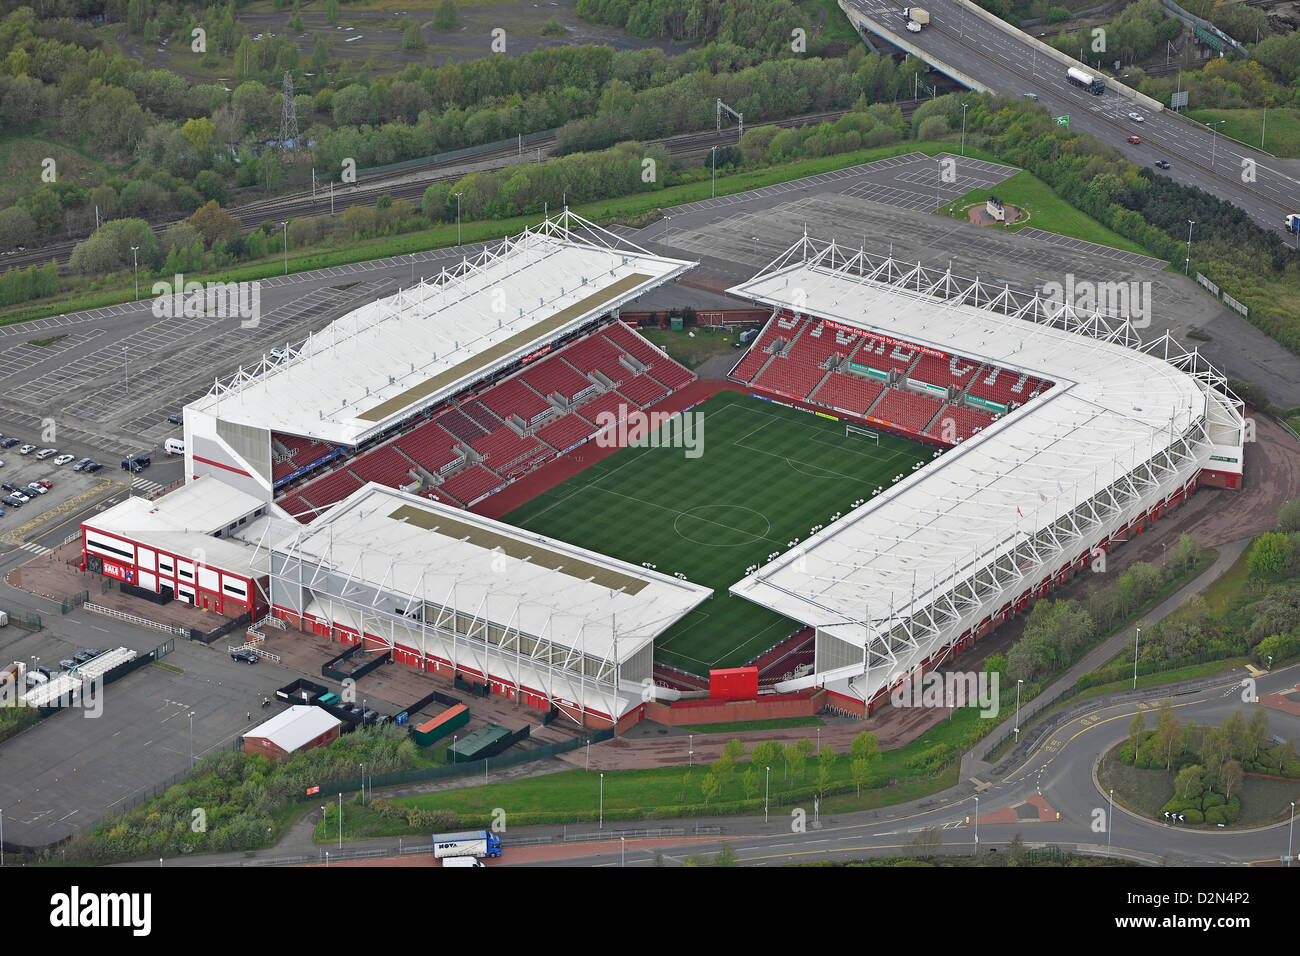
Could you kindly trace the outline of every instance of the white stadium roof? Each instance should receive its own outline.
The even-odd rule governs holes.
[[[264,360],[254,369],[241,369],[230,381],[217,383],[208,395],[188,407],[230,422],[352,446],[521,358],[547,343],[693,268],[697,263],[654,255],[566,211],[496,245],[424,282],[356,309],[315,334],[283,361]]]
[[[371,482],[275,549],[292,561],[323,567],[392,595],[403,595],[531,635],[604,659],[625,661],[713,593],[710,589]]]
[[[1129,346],[1139,344],[1126,321],[1035,299],[1013,311],[1009,293],[889,260],[882,262],[804,239],[762,274],[729,290],[735,295],[1051,380],[1053,387],[882,492],[731,587],[730,591],[860,648],[931,605],[974,571],[1010,554],[1035,534],[1177,443],[1199,416],[1217,423],[1216,443],[1240,446],[1241,437],[1228,414],[1195,370]]]

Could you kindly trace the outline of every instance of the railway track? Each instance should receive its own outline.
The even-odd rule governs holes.
[[[344,188],[335,187],[332,204],[329,190],[317,188],[314,196],[308,191],[255,200],[230,207],[228,211],[239,220],[247,234],[264,222],[329,214],[332,206],[336,214],[353,205],[370,205],[384,194],[419,205],[428,186],[437,182],[460,179],[468,166],[493,165],[498,168],[521,155],[514,146],[504,146],[471,155],[399,171]],[[686,158],[708,153],[713,146],[736,145],[738,138],[734,129],[684,133],[648,141],[647,145],[663,145],[673,157]],[[47,243],[38,248],[0,255],[0,269],[48,263],[53,257],[59,264],[61,273],[66,273],[72,249],[80,239]],[[761,123],[787,128],[837,120],[850,110],[844,109],[818,112]],[[555,136],[550,136],[530,144],[521,161],[526,162],[529,154],[546,157],[555,146]],[[895,102],[906,121],[925,99],[907,99]],[[152,229],[160,232],[185,216],[150,223]]]

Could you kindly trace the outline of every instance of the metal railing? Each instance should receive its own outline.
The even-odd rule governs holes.
[[[86,601],[83,606],[89,611],[141,626],[186,637],[190,636],[190,628],[163,624],[121,611],[91,603]]]

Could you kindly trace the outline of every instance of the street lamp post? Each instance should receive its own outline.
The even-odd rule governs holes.
[[[1108,838],[1107,851],[1107,856],[1110,857],[1111,843],[1111,822],[1113,818],[1113,789],[1109,789],[1109,794],[1110,806],[1107,821],[1107,834]]]
[[[138,280],[138,253],[139,247],[130,247],[133,253],[135,284],[135,299],[139,299]]]
[[[194,764],[193,739],[193,728],[194,712],[189,712],[190,730],[190,767],[192,768]]]
[[[458,737],[458,735],[453,734],[453,745],[451,751],[453,758],[453,764],[457,763],[456,762],[456,754],[455,747]]]
[[[688,769],[693,768],[693,733],[688,735]]]
[[[1015,728],[1016,740],[1018,743],[1019,725],[1020,697],[1020,685],[1023,684],[1023,679],[1017,679],[1017,694],[1016,715]]]
[[[757,260],[758,254],[757,245],[758,237],[754,236],[756,237],[752,237],[754,244],[754,255]]]
[[[124,366],[124,392],[129,392],[129,375],[128,352],[128,347],[124,342],[123,346]]]
[[[598,819],[598,829],[603,829],[603,771],[600,775],[600,793]]]
[[[620,836],[620,867],[625,867],[625,837]]]
[[[361,770],[361,803],[364,807],[365,801],[365,767],[364,763],[358,763]]]
[[[341,791],[338,794],[338,846],[341,850],[342,842],[342,814]]]
[[[978,822],[979,812],[978,808],[979,800],[977,793],[974,798],[975,800],[976,808],[974,825],[974,839],[976,856],[978,856],[979,841],[978,836]]]
[[[1185,275],[1189,275],[1190,257],[1190,245],[1192,233],[1192,227],[1195,225],[1195,221],[1189,220],[1189,232],[1187,244],[1187,256],[1185,266]]]
[[[1205,124],[1212,129],[1212,159],[1211,166],[1213,167],[1215,163],[1216,148],[1217,140],[1217,127],[1227,122],[1227,119]]]
[[[461,199],[462,193],[453,193],[457,199],[457,246],[460,246],[461,242]]]
[[[1291,818],[1289,827],[1288,842],[1288,858],[1287,863],[1288,869],[1291,865],[1292,847],[1292,839],[1294,826],[1295,806],[1295,802],[1291,800]],[[2,830],[0,830],[0,840],[2,840]]]
[[[770,790],[770,764],[765,769],[765,825],[768,821],[769,802]]]
[[[284,241],[284,274],[287,275],[287,221],[282,221],[282,226]]]
[[[1134,667],[1133,688],[1135,691],[1136,687],[1138,661],[1138,641],[1140,637],[1140,626],[1135,629],[1135,658]]]

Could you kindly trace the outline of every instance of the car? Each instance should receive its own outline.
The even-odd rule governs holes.
[[[29,454],[36,449],[36,446],[31,444],[24,444],[19,449],[19,455],[25,455]]]
[[[42,665],[36,665],[35,670],[43,674],[48,678],[53,676],[53,672],[48,666]]]
[[[9,437],[0,442],[0,447],[7,449],[19,444],[21,440],[14,437]]]
[[[52,489],[53,485],[52,481],[45,479],[39,479],[31,484],[37,485],[46,489]]]
[[[1128,118],[1134,121],[1140,123],[1144,122],[1144,117],[1140,114],[1136,112],[1128,112]]]
[[[88,457],[84,457],[75,461],[72,471],[82,471],[88,463],[92,460]]]
[[[919,33],[922,29],[921,25],[912,20],[909,19],[906,24],[906,28],[908,32]]]
[[[12,491],[10,496],[22,504],[28,503],[31,499],[31,495],[26,493],[22,490],[15,490],[17,491]]]
[[[73,660],[78,665],[83,664],[92,659],[96,655],[90,654],[88,651],[84,650],[74,655]]]
[[[37,452],[35,458],[38,460],[44,460],[49,458],[58,454],[58,450],[53,448],[44,448]]]
[[[45,488],[34,482],[30,483],[21,490],[24,493],[31,495],[43,495],[47,493],[49,489]]]
[[[239,649],[231,653],[232,660],[244,662],[252,665],[258,663],[258,655],[247,649]]]
[[[1165,169],[1169,169],[1171,165],[1168,161],[1163,159],[1160,159],[1155,161],[1154,165],[1158,168]]]
[[[167,421],[172,424],[179,425],[183,425],[183,416],[179,413],[174,413],[169,415]]]
[[[384,714],[380,714],[375,722],[375,726],[381,726],[393,720],[392,715]]]
[[[76,666],[78,666],[76,660],[70,659],[63,659],[59,661],[59,666],[65,670],[70,670]]]
[[[1030,92],[1022,93],[1023,98],[1036,101],[1038,100],[1038,94]]]
[[[1140,137],[1135,135],[1129,135],[1126,140],[1131,144],[1141,144],[1142,141]]]
[[[352,716],[358,719],[362,719],[366,709],[361,706],[355,706],[349,709]]]
[[[101,649],[91,647],[85,649],[83,653],[89,654],[92,658],[98,656],[103,653]]]
[[[57,466],[62,466],[74,460],[74,456],[70,454],[63,454],[55,458],[53,462]]]
[[[143,469],[141,465],[133,459],[128,458],[121,461],[121,468],[132,473],[140,473]]]
[[[148,467],[151,463],[151,459],[149,455],[145,454],[135,455],[132,460],[142,467]]]
[[[83,470],[88,473],[91,473],[97,471],[103,467],[100,463],[92,461],[85,466]]]
[[[20,486],[13,482],[8,480],[0,482],[0,488],[2,488],[6,491],[12,492],[20,490]]]
[[[0,467],[3,467],[4,463],[3,459],[0,459]]]
[[[378,712],[372,709],[367,708],[363,708],[363,723],[372,724],[376,722],[379,716]]]
[[[328,705],[338,703],[340,699],[338,695],[332,692],[328,692],[317,699],[317,703]]]
[[[22,506],[23,502],[14,496],[13,493],[0,498],[0,501],[12,508],[19,508]]]

